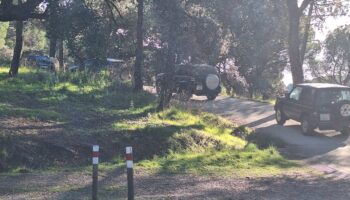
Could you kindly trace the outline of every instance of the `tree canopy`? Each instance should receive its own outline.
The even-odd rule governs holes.
[[[82,66],[87,59],[95,59],[104,61],[108,58],[121,59],[134,70],[135,91],[140,91],[144,82],[151,83],[157,73],[163,72],[172,75],[172,65],[190,63],[197,64],[204,63],[216,66],[222,77],[224,84],[228,89],[233,88],[237,90],[232,92],[250,96],[257,95],[270,96],[280,91],[283,86],[282,81],[283,71],[290,67],[294,83],[304,82],[305,65],[313,65],[314,75],[330,77],[320,70],[321,62],[315,58],[323,50],[325,58],[322,63],[330,63],[337,72],[347,70],[339,64],[339,59],[344,57],[346,40],[340,38],[340,33],[346,33],[344,28],[330,35],[323,46],[312,41],[316,31],[323,26],[325,19],[330,16],[345,15],[348,7],[345,1],[285,0],[190,0],[174,0],[170,1],[152,0],[98,0],[29,0],[23,1],[1,0],[0,5],[0,21],[11,21],[0,25],[0,47],[20,49],[15,37],[21,34],[16,34],[14,21],[24,21],[23,36],[24,51],[39,51],[50,56],[59,58],[61,65],[74,64]],[[346,78],[337,78],[338,82],[344,84],[348,82]],[[20,60],[21,53],[15,52],[14,60]],[[237,87],[243,87],[238,91]]]

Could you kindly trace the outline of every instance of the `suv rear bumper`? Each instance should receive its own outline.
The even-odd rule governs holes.
[[[340,131],[345,129],[346,128],[350,127],[350,120],[337,120],[323,121],[319,121],[318,119],[317,127],[321,130],[335,130]]]
[[[205,95],[203,96],[208,95],[216,95],[216,96],[221,93],[221,86],[218,87],[214,90],[210,90],[205,87],[201,90],[196,90],[198,89],[194,88],[194,92],[192,92],[196,95],[201,96]]]

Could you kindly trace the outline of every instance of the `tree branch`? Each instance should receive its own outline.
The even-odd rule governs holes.
[[[114,2],[109,0],[105,0],[105,2],[106,2],[108,6],[112,6],[117,12],[120,18],[123,19],[123,17],[119,9],[114,3]]]
[[[8,0],[2,0],[0,6],[0,21],[21,21],[26,20],[30,18],[35,18],[42,19],[47,17],[47,16],[46,10],[43,14],[40,11],[36,10],[40,4],[44,2],[44,0],[27,0],[25,3],[17,5],[13,4],[12,1]]]
[[[304,0],[299,8],[299,13],[302,13],[310,4],[310,3],[314,1],[315,0]]]

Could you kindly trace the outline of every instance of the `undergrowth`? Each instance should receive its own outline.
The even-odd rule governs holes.
[[[253,135],[250,129],[234,125],[228,121],[214,115],[193,110],[185,110],[174,108],[159,113],[155,112],[156,99],[153,95],[145,92],[133,93],[130,83],[122,83],[116,80],[105,71],[98,73],[79,72],[75,73],[53,73],[25,68],[21,68],[18,78],[11,78],[7,76],[8,69],[3,67],[0,71],[0,117],[2,121],[0,135],[0,171],[12,171],[16,172],[36,170],[63,169],[67,167],[79,170],[90,165],[90,160],[91,145],[98,143],[101,147],[101,169],[109,170],[117,167],[122,166],[125,147],[130,145],[134,147],[135,158],[137,169],[159,173],[229,173],[239,170],[261,171],[277,172],[295,167],[295,164],[284,159],[273,146],[267,146],[255,145],[256,141],[246,142]]]

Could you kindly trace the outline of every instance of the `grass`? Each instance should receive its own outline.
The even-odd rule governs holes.
[[[267,140],[259,138],[248,129],[244,127],[239,127],[232,124],[226,120],[211,114],[194,111],[191,112],[173,108],[163,112],[150,115],[140,120],[124,121],[114,124],[114,128],[120,131],[139,131],[150,134],[147,130],[151,127],[181,127],[168,140],[168,152],[161,156],[155,156],[150,159],[141,160],[137,165],[138,169],[160,173],[183,173],[206,174],[231,174],[238,171],[245,171],[255,175],[280,173],[288,169],[294,169],[299,166],[283,158],[273,146],[276,143],[271,143],[267,146],[260,145],[261,149],[256,145],[244,139],[246,137],[255,142],[263,141],[261,143],[267,144]],[[235,136],[237,132],[240,132],[240,137]],[[157,144],[161,144],[160,140]]]
[[[104,71],[94,74],[83,72],[76,73],[56,74],[21,67],[18,78],[11,78],[7,77],[8,68],[0,67],[0,118],[8,120],[11,128],[6,128],[0,131],[0,171],[6,171],[11,174],[26,172],[49,171],[90,171],[90,163],[89,156],[92,144],[97,143],[101,146],[101,159],[104,163],[100,165],[101,171],[109,171],[124,166],[123,155],[125,146],[133,145],[135,154],[136,170],[154,173],[232,174],[240,171],[258,174],[279,173],[298,167],[295,163],[288,161],[282,157],[274,147],[275,143],[262,142],[267,145],[260,145],[261,138],[252,137],[251,130],[232,124],[228,121],[214,115],[193,110],[185,110],[174,108],[158,113],[154,112],[156,104],[154,95],[144,92],[134,94],[129,83],[120,83],[112,78]]]
[[[175,153],[171,154],[166,157],[159,157],[152,160],[148,160],[141,162],[138,166],[142,168],[156,170],[163,173],[183,173],[206,174],[212,174],[227,175],[232,174],[238,171],[249,171],[250,174],[257,175],[268,172],[270,174],[281,173],[282,169],[288,169],[298,166],[284,159],[283,159],[273,147],[263,150],[253,149],[256,147],[250,147],[250,150],[237,150],[233,151],[228,150],[220,151],[191,152],[183,153],[184,154]]]

